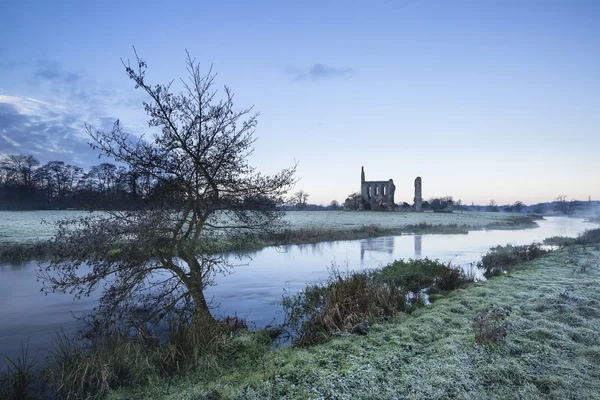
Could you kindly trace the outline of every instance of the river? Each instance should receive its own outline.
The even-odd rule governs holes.
[[[208,288],[206,294],[213,300],[215,316],[235,315],[245,318],[250,325],[259,328],[271,323],[282,322],[281,298],[285,290],[293,293],[305,287],[306,283],[327,279],[330,266],[335,265],[344,270],[359,270],[379,267],[399,258],[434,258],[467,268],[476,263],[490,247],[511,243],[517,245],[526,244],[556,235],[573,237],[585,230],[598,227],[579,218],[547,217],[539,222],[539,227],[525,230],[506,230],[472,231],[467,234],[439,235],[405,235],[346,241],[325,242],[315,244],[269,247],[246,255],[231,275],[218,277],[216,286]],[[68,295],[51,294],[47,296],[40,292],[41,284],[36,278],[37,262],[31,262],[20,265],[0,265],[0,353],[14,358],[20,354],[22,343],[29,344],[30,355],[49,346],[52,336],[62,330],[68,335],[75,333],[80,326],[74,317],[92,309],[96,305],[97,296],[75,301]]]

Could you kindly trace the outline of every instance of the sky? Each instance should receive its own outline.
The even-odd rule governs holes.
[[[145,98],[126,76],[122,60],[134,59],[133,46],[148,65],[147,78],[150,83],[160,84],[186,77],[186,49],[206,71],[212,65],[218,87],[229,86],[235,94],[236,109],[252,107],[260,113],[252,164],[261,172],[272,173],[298,162],[296,190],[308,191],[310,203],[329,204],[333,199],[342,202],[350,193],[360,190],[360,167],[364,166],[367,180],[395,180],[395,201],[412,203],[415,177],[422,177],[424,198],[449,195],[465,204],[508,204],[519,200],[529,204],[551,200],[561,195],[582,200],[600,200],[600,1],[442,0],[200,1],[53,1],[3,0],[0,4],[0,154],[31,154],[43,162],[58,160],[84,167],[107,162],[88,146],[85,123],[107,131],[117,118],[128,133],[150,135],[142,105]]]

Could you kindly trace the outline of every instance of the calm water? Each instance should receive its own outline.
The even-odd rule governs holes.
[[[249,254],[232,275],[217,278],[217,285],[206,290],[216,306],[215,315],[231,315],[236,314],[259,327],[282,320],[280,303],[284,289],[295,292],[303,288],[306,283],[327,279],[329,267],[335,264],[343,269],[356,270],[379,267],[399,258],[437,258],[444,262],[450,261],[457,265],[468,266],[477,262],[490,247],[500,244],[528,244],[554,235],[575,236],[586,229],[598,227],[581,219],[561,217],[549,217],[539,222],[539,228],[515,231],[473,231],[466,235],[407,235],[348,241],[342,241],[305,245],[273,247]],[[0,354],[6,354],[12,357],[19,355],[22,342],[29,343],[30,352],[46,347],[51,339],[51,335],[61,330],[68,334],[74,333],[79,327],[74,317],[92,309],[97,301],[97,296],[75,302],[70,295],[45,295],[39,292],[41,285],[36,279],[36,262],[19,265],[0,265]]]

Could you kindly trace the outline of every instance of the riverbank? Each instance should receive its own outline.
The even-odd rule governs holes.
[[[268,341],[260,340],[260,334],[247,334],[235,338],[232,343],[238,355],[236,363],[209,377],[193,376],[169,382],[156,382],[136,391],[116,391],[108,396],[113,399],[134,398],[182,399],[187,398],[372,398],[385,399],[409,397],[418,399],[451,398],[561,398],[593,399],[600,391],[600,334],[600,249],[596,246],[572,246],[556,251],[536,260],[513,266],[509,274],[476,283],[445,295],[437,295],[430,307],[417,308],[410,314],[401,313],[387,323],[371,326],[366,336],[347,335],[308,349],[292,348],[270,351]],[[491,305],[499,309],[510,310],[506,319],[509,324],[505,341],[487,344],[477,342],[472,327],[473,320]]]
[[[541,216],[530,214],[518,214],[479,212],[458,212],[449,214],[427,212],[423,213],[399,212],[298,211],[285,213],[284,219],[289,227],[273,235],[243,236],[224,240],[215,247],[214,252],[234,252],[254,251],[268,246],[279,245],[303,244],[343,240],[349,240],[405,234],[466,234],[470,230],[527,229],[537,227],[536,220],[542,219]],[[51,238],[54,232],[54,224],[41,224],[42,220],[51,221],[75,215],[76,211],[68,212],[62,211],[55,214],[38,212],[17,213],[12,211],[1,227],[3,232],[0,236],[0,262],[9,263],[48,259],[52,253],[52,248],[46,241]]]
[[[526,229],[537,227],[536,221],[544,218],[538,215],[524,215],[489,213],[479,213],[471,212],[462,214],[425,213],[347,212],[312,212],[314,219],[306,220],[306,214],[297,216],[294,223],[290,223],[290,228],[280,233],[266,237],[256,236],[245,241],[224,242],[221,252],[234,251],[256,250],[264,247],[276,245],[303,244],[343,240],[353,240],[377,237],[407,234],[466,234],[471,230],[493,230]],[[290,212],[286,217],[290,219]]]

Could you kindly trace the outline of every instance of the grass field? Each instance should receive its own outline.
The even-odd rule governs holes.
[[[480,229],[492,227],[510,226],[511,221],[526,214],[459,211],[450,214],[427,212],[422,213],[408,212],[381,212],[359,211],[328,211],[320,212],[300,211],[298,212],[288,212],[285,219],[290,223],[291,229],[307,229],[314,228],[348,230],[360,228],[366,225],[376,225],[384,229],[391,229],[424,224],[439,226],[455,225],[472,229]]]
[[[366,336],[347,335],[318,346],[307,349],[290,348],[271,351],[268,344],[251,335],[242,335],[232,341],[239,357],[234,364],[210,378],[190,377],[174,381],[151,384],[138,391],[113,392],[109,397],[113,399],[137,398],[186,399],[445,399],[596,399],[600,389],[600,248],[587,246],[561,249],[534,261],[518,265],[507,275],[474,284],[436,299],[430,307],[419,308],[411,314],[401,314],[385,324],[372,326]],[[505,343],[477,344],[471,325],[473,318],[490,305],[510,308],[508,332]]]
[[[295,212],[286,212],[285,221],[289,223],[289,230],[330,230],[349,231],[361,229],[365,226],[377,226],[382,231],[401,231],[406,227],[416,226],[420,224],[430,226],[453,227],[453,234],[457,230],[492,228],[515,228],[514,220],[526,216],[521,214],[476,212],[456,212],[451,214],[396,212],[355,212],[333,211],[299,211]],[[84,212],[63,210],[64,211],[32,211],[16,212],[0,211],[0,244],[30,243],[50,239],[55,231],[54,222],[62,218],[79,216]]]

